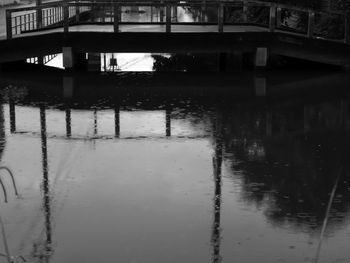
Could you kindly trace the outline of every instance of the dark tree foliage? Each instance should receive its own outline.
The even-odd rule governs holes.
[[[331,9],[336,10],[350,11],[350,0],[332,0],[331,3]]]

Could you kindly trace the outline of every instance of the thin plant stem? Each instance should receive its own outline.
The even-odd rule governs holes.
[[[3,222],[1,215],[0,217],[0,222],[2,234],[4,246],[7,260],[8,263],[11,263],[10,253],[7,241],[5,228]]]
[[[4,200],[6,204],[7,202],[7,192],[4,184],[0,176],[0,183],[3,190],[4,196]]]
[[[338,184],[339,180],[341,174],[343,169],[342,170],[342,166],[339,170],[338,174],[336,179],[332,190],[331,193],[327,207],[327,208],[325,216],[323,223],[321,232],[319,242],[317,249],[315,260],[315,261],[313,262],[318,263],[322,246],[322,244],[325,232],[327,225],[330,212],[333,201]]]

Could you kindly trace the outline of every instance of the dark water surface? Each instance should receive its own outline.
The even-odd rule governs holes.
[[[21,197],[16,199],[5,171],[1,171],[7,191],[9,202],[0,204],[0,208],[12,254],[25,256],[29,262],[71,263],[114,262],[241,262],[350,262],[350,227],[349,128],[349,76],[340,72],[282,71],[273,72],[207,73],[156,72],[152,73],[120,72],[115,74],[99,73],[73,73],[53,68],[38,70],[1,73],[0,136],[0,163],[13,171]]]

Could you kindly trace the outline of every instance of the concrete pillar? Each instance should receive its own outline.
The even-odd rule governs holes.
[[[101,70],[101,54],[99,53],[89,53],[88,56],[88,71],[95,71],[100,72]]]
[[[71,48],[73,47],[64,47],[62,48],[63,60],[63,67],[66,69],[82,70],[86,70],[87,66],[86,54],[85,53],[73,52],[75,51]]]
[[[268,51],[266,47],[258,47],[256,51],[255,60],[255,67],[259,67],[261,68],[266,67],[267,63],[268,55]]]
[[[62,48],[63,62],[63,66],[65,69],[69,69],[73,68],[73,52],[72,47],[64,47]]]
[[[258,97],[262,97],[266,96],[266,78],[264,77],[255,77],[254,79],[255,95]]]

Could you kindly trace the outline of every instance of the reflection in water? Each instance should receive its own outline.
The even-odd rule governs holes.
[[[56,86],[58,81],[41,84],[32,80],[25,82],[26,76],[21,76],[23,83],[27,83],[25,95],[9,97],[2,111],[1,125],[9,124],[9,131],[2,128],[1,141],[22,149],[20,143],[31,142],[34,149],[40,141],[42,172],[41,184],[46,238],[43,245],[39,245],[34,253],[41,262],[79,262],[93,260],[98,253],[104,262],[114,257],[123,261],[138,261],[140,256],[145,262],[231,262],[238,256],[241,262],[254,262],[258,260],[273,262],[296,262],[348,260],[350,255],[345,245],[350,239],[349,217],[350,209],[349,161],[349,101],[346,90],[320,87],[316,93],[299,88],[308,86],[309,80],[299,76],[300,81],[280,84],[278,77],[267,76],[265,97],[255,97],[254,82],[220,75],[220,84],[233,83],[252,90],[240,93],[231,87],[215,86],[215,91],[209,88],[206,77],[197,78],[198,83],[183,83],[196,87],[174,89],[172,83],[165,86],[161,76],[131,74],[107,78],[96,76],[98,86],[84,75],[73,80],[74,90],[68,98],[64,96],[64,87]],[[86,156],[78,161],[74,158],[67,164],[75,175],[53,188],[54,176],[66,168],[56,168],[55,164],[60,162],[60,146],[70,147],[79,145]],[[53,197],[66,206],[58,217],[55,213]],[[56,188],[75,187],[73,192],[62,198]],[[291,96],[280,95],[281,87],[289,91]],[[264,250],[264,256],[255,256],[261,246]],[[162,88],[148,88],[150,83]],[[53,233],[58,246],[53,247]],[[133,86],[139,77],[141,85]],[[330,76],[333,84],[338,77]],[[23,177],[21,184],[29,184]],[[9,83],[8,77],[0,83]],[[94,141],[92,149],[88,141]],[[1,95],[7,96],[5,88]],[[52,75],[61,80],[62,76]],[[55,228],[51,223],[55,218]]]
[[[42,169],[43,175],[41,188],[43,197],[43,209],[45,217],[45,227],[46,239],[42,247],[36,248],[40,250],[35,252],[36,256],[40,258],[40,262],[49,262],[49,258],[52,252],[52,239],[51,216],[51,200],[49,178],[48,155],[47,137],[46,130],[46,122],[45,105],[41,104],[40,107],[40,122],[41,138],[42,160]]]
[[[220,249],[220,244],[221,240],[220,233],[220,228],[221,206],[221,184],[222,182],[221,177],[222,155],[223,147],[222,143],[222,139],[220,135],[221,131],[221,124],[217,123],[214,129],[215,135],[214,134],[215,140],[215,154],[213,158],[213,167],[215,187],[214,204],[214,221],[212,233],[213,256],[213,263],[217,263],[221,262]]]

